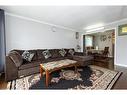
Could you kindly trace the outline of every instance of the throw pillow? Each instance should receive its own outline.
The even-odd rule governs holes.
[[[69,49],[69,53],[73,56],[75,52],[73,49]]]
[[[32,53],[28,51],[24,51],[22,55],[22,58],[26,60],[27,61],[31,62],[33,57],[34,57],[34,53]]]
[[[15,63],[16,67],[20,67],[22,65],[23,61],[22,57],[19,53],[15,51],[11,51],[9,54],[9,56],[14,63]]]
[[[62,49],[59,51],[60,55],[64,57],[66,55],[66,51],[63,49]]]
[[[49,50],[46,50],[42,52],[42,53],[46,60],[47,59],[50,57],[51,57],[51,52],[50,54]]]

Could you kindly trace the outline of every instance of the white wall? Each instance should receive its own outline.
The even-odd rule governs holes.
[[[116,30],[116,63],[117,65],[126,66],[127,68],[127,35],[122,36],[118,36],[118,27]],[[127,23],[127,21],[125,22],[121,22],[121,24]]]
[[[105,25],[105,30],[100,30],[103,31],[108,30],[115,29],[115,60],[114,58],[115,65],[118,65],[127,67],[127,41],[126,43],[127,39],[127,35],[122,36],[118,36],[118,25],[125,24],[127,24],[127,19],[125,20],[117,21],[117,22],[110,24],[106,26]],[[83,50],[83,35],[87,33],[83,32],[82,32],[80,40],[81,50],[82,52]],[[101,32],[99,31],[94,31],[97,32]]]
[[[56,27],[56,32],[52,32],[51,28],[53,27],[51,26],[40,23],[35,22],[28,20],[22,19],[20,18],[7,15],[6,16],[6,44],[7,50],[6,48],[7,54],[10,50],[15,49],[36,49],[59,48],[75,48],[77,44],[77,41],[75,39],[75,32],[73,31],[57,28]]]

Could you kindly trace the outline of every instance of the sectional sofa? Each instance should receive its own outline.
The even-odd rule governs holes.
[[[74,54],[72,56],[72,54],[69,53],[69,51],[70,49],[64,49],[66,52],[66,53],[63,57],[60,53],[60,50],[62,49],[49,49],[48,51],[50,52],[51,56],[49,58],[45,58],[45,55],[44,57],[43,52],[47,49],[38,49],[36,50],[28,50],[28,52],[33,53],[31,54],[35,54],[34,55],[31,61],[27,61],[22,58],[22,56],[25,50],[13,50],[9,52],[8,56],[6,56],[6,60],[5,73],[5,80],[8,81],[9,81],[19,78],[29,75],[36,73],[39,73],[39,66],[42,62],[42,64],[48,62],[60,60],[65,59],[73,59],[73,56],[74,55],[78,55],[83,56],[84,54],[80,52],[75,52],[74,50],[75,49],[71,49],[72,50],[74,51]]]

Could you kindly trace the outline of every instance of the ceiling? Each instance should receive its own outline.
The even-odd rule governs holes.
[[[82,31],[84,27],[88,27],[87,26],[96,24],[101,23],[106,24],[119,20],[123,19],[127,17],[127,7],[125,6],[0,6],[0,8],[4,9],[7,13],[10,13],[22,16],[27,17],[41,21],[46,22],[51,24],[63,26],[71,29],[78,30]]]

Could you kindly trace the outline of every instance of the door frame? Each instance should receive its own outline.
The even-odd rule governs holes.
[[[113,59],[114,62],[113,62],[115,66],[116,60],[116,42],[117,32],[116,34],[117,29],[115,28],[110,28],[112,29],[108,29],[104,30],[104,32],[108,31],[106,32],[110,31],[114,31],[114,36],[115,34],[114,38],[115,37],[114,41],[115,39],[114,44],[113,46],[112,44],[112,47],[114,50],[113,54],[114,52],[113,57],[114,61]],[[82,39],[83,37],[83,52],[87,51],[85,49],[85,37],[87,34],[83,34],[82,37],[83,35]],[[91,33],[88,34],[93,34],[93,32]],[[99,32],[95,32],[96,33],[100,32],[98,31]]]

